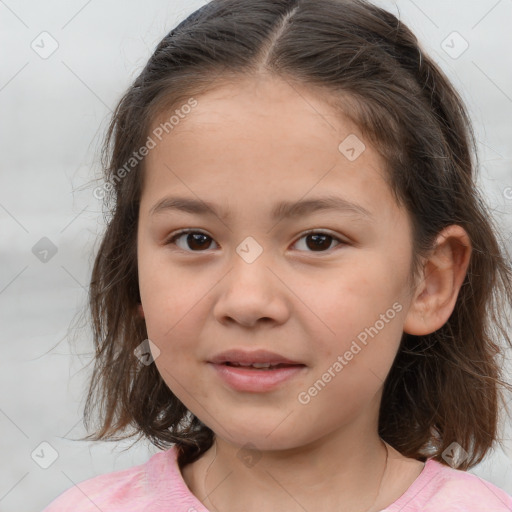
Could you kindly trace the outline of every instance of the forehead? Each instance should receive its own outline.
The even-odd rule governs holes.
[[[305,139],[314,142],[325,138],[325,132],[329,131],[336,140],[346,130],[357,131],[357,126],[346,118],[343,119],[343,124],[340,128],[340,112],[335,109],[335,96],[323,89],[265,75],[254,78],[238,79],[230,83],[222,81],[207,92],[194,96],[195,105],[192,109],[184,106],[187,101],[183,99],[169,109],[160,113],[152,123],[152,131],[159,127],[163,127],[174,112],[180,117],[174,116],[173,126],[166,130],[177,136],[197,131],[208,130],[221,124],[224,129],[228,129],[228,125],[237,125],[241,129],[237,135],[242,138],[249,138],[254,135],[262,136],[261,129],[272,139],[278,139],[283,142]],[[178,112],[183,109],[183,113]]]
[[[174,105],[171,111],[163,112],[152,125],[152,131],[161,126],[174,114],[174,123],[163,132],[162,138],[148,154],[145,161],[145,189],[154,196],[162,192],[163,188],[172,188],[206,197],[222,198],[223,193],[230,196],[229,203],[235,195],[248,200],[257,198],[259,194],[269,197],[281,190],[286,198],[298,199],[307,194],[342,191],[352,194],[357,190],[365,190],[364,197],[359,197],[362,206],[369,210],[374,209],[381,202],[391,198],[385,179],[385,161],[364,138],[357,126],[333,107],[332,99],[319,90],[274,78],[244,80],[222,85],[206,93],[194,97],[195,107],[180,111],[180,105]],[[352,145],[358,153],[355,158],[346,153],[347,144]]]

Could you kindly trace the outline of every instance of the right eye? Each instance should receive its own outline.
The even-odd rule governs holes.
[[[200,249],[208,249],[208,239],[213,242],[213,239],[208,235],[200,231],[190,229],[182,230],[174,234],[164,245],[174,245],[186,252],[205,252]],[[185,241],[181,244],[176,242],[181,240]]]

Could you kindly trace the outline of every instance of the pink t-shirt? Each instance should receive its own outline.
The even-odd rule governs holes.
[[[147,462],[127,469],[93,477],[74,486],[64,492],[45,508],[44,512],[209,512],[202,503],[191,493],[182,477],[177,462],[175,446],[151,456]],[[428,459],[421,473],[403,495],[381,512],[512,512],[512,497],[499,488],[475,475],[446,466],[432,459]]]

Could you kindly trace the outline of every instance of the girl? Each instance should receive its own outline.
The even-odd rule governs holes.
[[[107,196],[112,213],[92,272],[90,300],[96,347],[95,367],[86,406],[86,424],[95,405],[100,405],[101,429],[85,439],[118,439],[127,426],[162,449],[142,465],[93,478],[72,487],[46,508],[46,512],[137,511],[254,512],[263,510],[360,512],[512,510],[512,496],[467,471],[483,459],[497,439],[498,410],[504,403],[504,385],[498,357],[510,342],[505,314],[512,301],[512,270],[493,223],[477,189],[474,134],[465,107],[444,74],[422,50],[413,34],[394,15],[361,0],[214,0],[192,14],[161,41],[144,69],[116,107],[104,146],[106,185],[94,193]]]

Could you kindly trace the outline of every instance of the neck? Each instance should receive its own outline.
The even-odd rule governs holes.
[[[291,512],[320,509],[325,511],[362,512],[370,511],[376,505],[382,479],[387,463],[387,451],[385,445],[376,433],[359,429],[357,437],[353,431],[333,434],[302,447],[286,450],[270,450],[260,451],[246,448],[242,449],[218,437],[214,444],[199,460],[183,469],[183,475],[192,492],[213,512],[227,512],[243,510],[249,512],[264,509],[277,510],[281,508]]]

